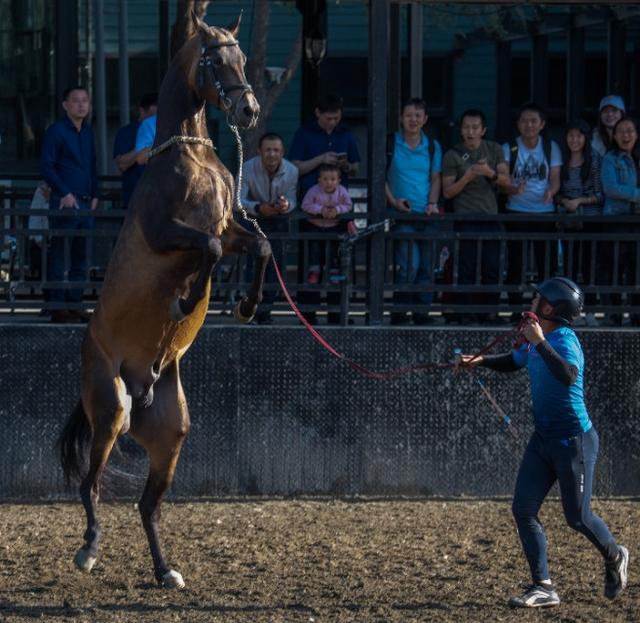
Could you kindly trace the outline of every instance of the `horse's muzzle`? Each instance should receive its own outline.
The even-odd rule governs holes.
[[[233,118],[235,125],[244,129],[247,129],[255,127],[257,123],[260,111],[260,107],[253,93],[247,93],[241,97],[241,101],[237,102]]]

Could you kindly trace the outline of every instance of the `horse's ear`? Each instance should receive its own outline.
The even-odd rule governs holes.
[[[227,30],[231,33],[234,38],[237,38],[241,21],[242,15],[242,11],[241,11],[238,17],[235,21],[235,22],[229,25],[226,29]]]
[[[202,21],[199,19],[196,13],[192,8],[190,12],[193,30],[194,35],[202,29],[203,25]]]

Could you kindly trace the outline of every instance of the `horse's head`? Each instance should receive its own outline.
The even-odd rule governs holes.
[[[226,113],[230,122],[242,128],[250,128],[256,125],[260,109],[251,86],[246,80],[244,69],[246,57],[240,48],[236,37],[239,30],[240,18],[226,29],[209,27],[192,13],[196,36],[190,41],[191,45],[199,44],[198,50],[199,54],[198,59],[189,70],[191,86],[198,96],[215,105]]]

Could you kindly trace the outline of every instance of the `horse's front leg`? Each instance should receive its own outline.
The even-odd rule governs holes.
[[[250,322],[255,315],[258,305],[262,300],[265,271],[271,256],[271,246],[266,238],[249,232],[235,222],[231,222],[221,236],[222,250],[224,255],[250,254],[256,257],[254,278],[247,291],[246,296],[241,299],[234,309],[234,317],[239,321],[245,323]]]
[[[178,297],[170,306],[170,315],[172,320],[179,321],[192,313],[198,303],[205,295],[207,283],[216,264],[221,259],[223,252],[220,240],[214,236],[192,227],[177,219],[172,219],[168,224],[164,223],[162,227],[152,226],[145,232],[145,236],[151,247],[155,252],[160,253],[177,250],[189,250],[200,251],[202,256],[198,274],[190,289],[187,298]]]

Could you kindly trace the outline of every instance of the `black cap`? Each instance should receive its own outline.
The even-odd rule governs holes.
[[[543,318],[566,325],[571,325],[574,320],[578,317],[583,309],[584,299],[583,293],[579,286],[570,279],[562,277],[554,277],[544,281],[542,284],[534,286],[535,291],[539,293],[541,297],[553,307],[553,314],[550,316],[542,316]]]

